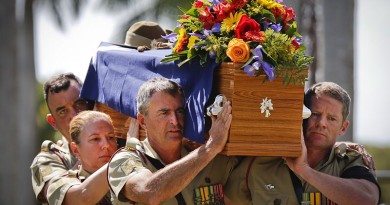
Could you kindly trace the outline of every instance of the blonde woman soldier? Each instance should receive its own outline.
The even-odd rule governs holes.
[[[72,151],[82,164],[75,167],[62,176],[55,178],[48,188],[48,198],[49,204],[111,204],[108,184],[106,178],[98,177],[90,174],[97,172],[107,172],[107,163],[110,159],[117,149],[116,139],[114,135],[114,127],[111,119],[107,114],[96,111],[83,111],[73,118],[70,124],[70,133],[72,141],[70,145]],[[88,181],[90,183],[82,183]]]

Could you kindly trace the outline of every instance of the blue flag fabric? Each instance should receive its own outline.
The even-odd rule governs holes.
[[[102,42],[98,48],[96,53],[91,60],[81,93],[81,98],[92,100],[105,104],[119,112],[130,116],[136,118],[137,112],[136,98],[138,90],[142,84],[153,77],[160,76],[170,79],[180,84],[184,90],[186,107],[185,131],[184,134],[187,138],[200,143],[204,143],[204,129],[205,125],[204,116],[204,107],[210,95],[212,84],[214,69],[219,65],[215,63],[211,63],[203,67],[193,61],[179,67],[174,62],[164,63],[160,62],[162,58],[171,53],[171,49],[154,50],[139,52],[137,50],[126,47]]]

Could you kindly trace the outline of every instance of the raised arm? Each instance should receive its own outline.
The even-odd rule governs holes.
[[[212,126],[209,133],[210,137],[206,143],[179,160],[172,163],[154,173],[150,172],[149,170],[143,169],[133,172],[127,180],[123,193],[126,198],[139,202],[150,204],[158,204],[171,198],[172,198],[187,186],[193,179],[216,155],[222,151],[227,140],[228,132],[232,119],[230,102],[225,103],[223,111],[219,113],[217,117],[212,117]]]
[[[310,167],[307,161],[307,152],[304,140],[302,139],[302,155],[297,158],[287,158],[286,161],[290,169],[300,176],[307,182],[318,189],[324,195],[331,200],[341,205],[346,204],[377,204],[379,196],[379,191],[377,186],[373,183],[369,181],[364,179],[342,178],[337,176],[333,176],[325,173],[320,172]]]

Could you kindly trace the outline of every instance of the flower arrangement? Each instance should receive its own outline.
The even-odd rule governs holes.
[[[297,27],[295,19],[295,14],[293,9],[282,4],[282,0],[195,0],[190,9],[188,10],[181,9],[184,13],[178,21],[181,24],[169,35],[165,36],[173,45],[172,53],[164,58],[161,62],[178,61],[179,66],[194,59],[198,59],[202,65],[211,60],[215,60],[216,63],[226,62],[243,63],[242,69],[250,76],[258,76],[263,73],[267,74],[264,80],[268,79],[272,81],[277,75],[284,76],[283,82],[289,83],[305,82],[307,73],[303,72],[314,59],[304,53],[305,48],[302,44],[302,37],[297,31]]]

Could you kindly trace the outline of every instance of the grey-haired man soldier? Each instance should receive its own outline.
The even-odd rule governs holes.
[[[145,140],[140,142],[136,138],[128,139],[126,147],[115,154],[109,163],[108,178],[115,204],[163,204],[167,205],[174,204],[223,204],[224,200],[223,187],[230,173],[238,161],[234,158],[218,155],[222,150],[227,140],[228,132],[232,118],[230,102],[226,102],[223,109],[217,116],[212,117],[212,126],[209,132],[210,137],[205,144],[191,152],[186,151],[182,142],[184,125],[184,96],[181,87],[173,81],[163,78],[153,78],[142,85],[138,93],[137,100],[138,113],[137,117],[138,123],[148,132]]]

